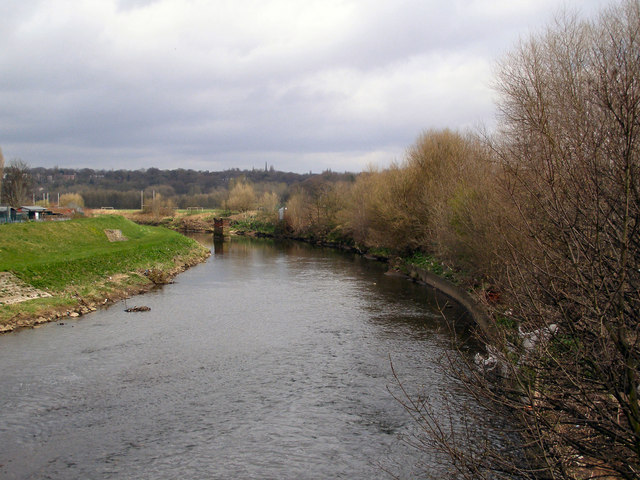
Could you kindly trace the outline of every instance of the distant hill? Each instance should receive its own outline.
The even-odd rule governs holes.
[[[266,192],[275,192],[281,199],[285,199],[293,186],[307,184],[318,179],[330,182],[344,180],[351,181],[355,178],[355,174],[326,171],[321,174],[302,174],[278,171],[272,168],[247,170],[233,169],[215,172],[186,169],[162,170],[155,168],[135,170],[105,170],[37,167],[30,169],[33,181],[33,190],[36,200],[48,197],[51,202],[55,203],[57,196],[67,193],[78,193],[82,195],[86,207],[95,208],[106,206],[117,208],[140,208],[140,191],[146,196],[159,194],[181,208],[188,206],[219,207],[228,196],[229,189],[235,181],[242,179],[252,184],[258,194]]]
[[[200,171],[186,169],[162,170],[155,168],[136,170],[107,170],[56,168],[45,168],[39,167],[31,169],[36,191],[43,189],[52,192],[62,191],[67,192],[81,192],[85,187],[107,189],[120,191],[141,190],[155,186],[171,186],[175,195],[198,193],[207,193],[216,188],[227,188],[231,180],[242,177],[253,183],[271,182],[276,183],[283,183],[289,186],[309,178],[313,174],[301,174],[277,171],[273,169],[265,170],[248,170],[232,169],[218,172]]]

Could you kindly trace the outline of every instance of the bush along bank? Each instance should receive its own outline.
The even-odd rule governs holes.
[[[164,228],[138,225],[120,216],[110,215],[77,219],[65,222],[50,222],[3,225],[0,230],[0,332],[6,332],[21,327],[31,326],[67,316],[75,317],[134,294],[141,293],[168,282],[177,274],[207,258],[210,251],[189,238]]]
[[[434,258],[423,266],[435,271],[448,264],[456,282],[488,309],[493,329],[485,339],[488,353],[477,360],[482,369],[461,380],[490,406],[516,419],[523,445],[536,445],[534,451],[480,452],[472,445],[453,445],[443,438],[443,453],[451,453],[472,472],[487,472],[493,467],[479,459],[492,459],[506,471],[471,478],[588,478],[591,473],[610,478],[640,478],[640,254],[640,129],[636,128],[640,119],[640,62],[634,52],[640,51],[640,1],[626,0],[606,11],[594,22],[576,22],[564,18],[546,32],[521,43],[498,68],[499,111],[503,113],[495,135],[488,139],[446,130],[425,132],[407,152],[405,160],[386,169],[363,172],[350,181],[333,182],[319,174],[292,190],[287,202],[285,220],[287,235],[315,242],[348,244],[372,256],[397,255],[401,259]],[[424,427],[431,432],[447,430],[446,425]]]
[[[531,453],[523,451],[484,452],[476,445],[452,444],[449,438],[431,438],[468,478],[531,478],[578,479],[594,477],[640,479],[640,235],[640,57],[640,0],[621,0],[590,21],[567,14],[546,29],[523,40],[496,65],[497,123],[494,133],[477,136],[448,131],[428,131],[421,135],[403,160],[385,169],[372,169],[351,178],[324,172],[287,189],[284,235],[317,243],[346,245],[379,258],[385,250],[406,259],[417,253],[438,259],[437,265],[450,265],[458,283],[488,307],[495,333],[484,339],[491,348],[479,362],[484,368],[461,379],[479,397],[517,420],[523,445],[532,445]],[[426,433],[448,431],[447,425],[425,425]]]

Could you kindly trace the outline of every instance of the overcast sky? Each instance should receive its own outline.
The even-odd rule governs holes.
[[[400,159],[422,130],[433,128],[467,129],[493,125],[494,111],[491,86],[493,64],[523,36],[542,28],[562,6],[590,15],[612,2],[605,0],[78,0],[1,0],[0,5],[0,145],[7,160],[18,157],[32,166],[86,167],[99,169],[184,168],[215,171],[230,168],[263,168],[266,162],[281,171],[359,171],[371,164],[383,166]]]

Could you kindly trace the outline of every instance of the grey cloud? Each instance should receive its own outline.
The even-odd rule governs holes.
[[[319,170],[338,163],[361,169],[365,159],[399,155],[424,128],[465,128],[480,121],[492,122],[491,92],[483,76],[499,50],[510,48],[515,34],[544,21],[545,11],[533,8],[538,18],[528,18],[525,10],[513,8],[499,15],[481,10],[491,0],[446,2],[417,0],[343,2],[349,13],[333,29],[330,22],[319,27],[319,34],[297,42],[295,28],[280,37],[276,29],[252,32],[242,18],[233,18],[234,25],[225,25],[215,12],[204,11],[201,18],[187,16],[180,2],[120,0],[109,9],[76,12],[74,2],[15,2],[16,9],[0,5],[0,105],[0,143],[7,158],[20,157],[34,165],[125,167],[131,168],[180,166],[213,169],[258,165],[266,157],[279,167],[299,171]],[[291,22],[282,11],[269,16]],[[257,18],[245,20],[260,26],[260,11]]]

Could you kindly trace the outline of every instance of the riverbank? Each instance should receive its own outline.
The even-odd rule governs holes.
[[[0,228],[0,270],[3,274],[0,284],[0,333],[70,317],[77,317],[130,296],[146,292],[170,281],[177,274],[207,258],[211,252],[198,243],[175,232],[162,228],[138,225],[120,216],[110,215],[62,222],[33,223],[5,225]]]
[[[223,215],[223,210],[208,210],[203,212],[193,211],[189,212],[176,210],[166,214],[160,212],[156,213],[137,210],[91,210],[90,214],[96,216],[101,216],[120,215],[140,225],[153,226],[161,226],[177,232],[196,232],[213,233],[214,229],[214,219]]]
[[[487,312],[490,303],[494,302],[495,298],[489,298],[483,289],[476,289],[473,280],[443,264],[433,257],[418,253],[403,256],[389,248],[369,249],[356,245],[353,239],[347,237],[307,236],[295,235],[288,231],[285,224],[277,221],[276,216],[254,211],[228,215],[229,223],[229,235],[275,238],[299,241],[322,247],[332,248],[357,253],[367,258],[387,263],[390,271],[404,275],[416,282],[422,283],[438,290],[447,295],[464,307],[485,335],[491,332],[494,326]],[[178,212],[165,216],[137,211],[124,211],[123,215],[132,221],[144,225],[161,225],[179,232],[195,232],[210,233],[214,231],[214,219],[221,216],[223,212]],[[104,211],[107,215],[113,211]]]
[[[428,285],[441,291],[465,307],[478,326],[487,334],[492,328],[492,324],[487,313],[487,296],[485,291],[476,292],[473,283],[470,279],[440,262],[435,258],[418,253],[408,256],[399,255],[389,248],[369,249],[357,246],[351,238],[331,238],[294,235],[286,230],[286,226],[276,220],[275,216],[257,212],[246,212],[229,216],[229,234],[244,236],[278,238],[300,241],[318,246],[353,252],[362,255],[367,258],[387,263],[391,271],[402,274],[415,281]],[[133,211],[123,213],[126,217],[135,222],[146,225],[162,225],[179,232],[198,232],[209,233],[214,231],[214,218],[219,217],[222,212],[211,212],[199,213],[195,212],[181,213],[175,212],[170,216],[163,216]]]
[[[474,398],[456,389],[456,380],[437,371],[435,360],[453,354],[454,335],[422,289],[399,277],[385,275],[384,265],[297,243],[234,238],[217,246],[217,258],[179,276],[175,285],[126,303],[142,302],[152,310],[143,314],[123,313],[123,302],[77,321],[0,337],[0,397],[5,401],[3,438],[6,448],[0,449],[0,478],[31,478],[45,471],[53,478],[283,478],[343,478],[367,480],[386,476],[380,465],[400,478],[421,478],[438,457],[418,451],[407,440],[418,434],[407,412],[388,391],[397,392],[388,355],[405,381],[443,397],[445,392],[456,392],[457,405],[475,409]],[[480,428],[478,443],[498,435]],[[105,456],[112,453],[116,461],[105,464]],[[446,313],[456,319],[457,309],[446,309]],[[211,248],[214,236],[205,235]],[[499,421],[485,423],[491,430]],[[127,448],[131,440],[140,447]]]

